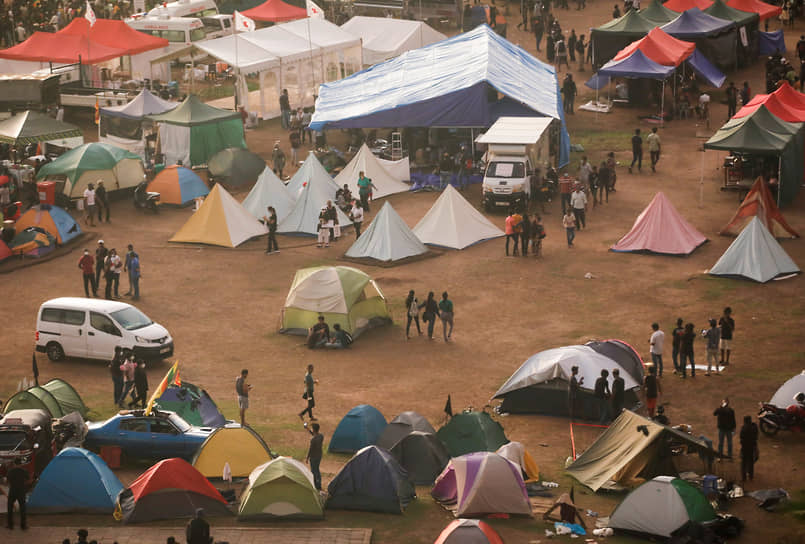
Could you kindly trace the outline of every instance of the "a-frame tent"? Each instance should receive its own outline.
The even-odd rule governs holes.
[[[719,234],[737,236],[754,217],[758,218],[775,238],[799,238],[799,234],[788,225],[776,204],[772,195],[763,178],[758,177],[747,195],[739,206],[735,214]]]
[[[334,198],[335,193],[340,187],[319,161],[312,150],[303,163],[291,178],[286,186],[292,198],[297,199],[303,187],[308,184],[315,183],[326,187],[333,192],[330,198]]]
[[[774,279],[801,273],[802,272],[756,215],[749,223],[710,270],[709,275],[745,278],[764,283]]]
[[[630,231],[609,249],[615,252],[638,252],[674,255],[688,255],[707,241],[706,237],[686,221],[662,192],[658,192],[645,209],[640,213]]]
[[[429,250],[418,238],[393,208],[390,203],[386,202],[368,227],[346,252],[345,256],[349,258],[374,260],[388,263],[427,254]]]
[[[267,206],[273,206],[276,212],[278,222],[282,221],[293,208],[295,201],[284,184],[269,167],[266,167],[242,203],[243,207],[255,217],[259,219],[268,214]]]
[[[448,185],[430,209],[413,229],[414,234],[425,244],[454,249],[462,249],[485,240],[504,236],[504,232],[494,225],[480,212],[475,208],[452,186]]]
[[[353,158],[334,179],[339,188],[346,184],[354,194],[358,195],[358,181],[360,172],[364,172],[365,176],[371,179],[374,187],[372,195],[375,199],[398,193],[410,191],[410,186],[390,173],[381,162],[371,151],[365,142]]]
[[[267,233],[267,227],[261,223],[226,191],[220,185],[216,184],[201,206],[188,220],[184,225],[169,241],[174,242],[200,243],[234,248],[250,239]]]
[[[314,236],[318,234],[319,215],[326,204],[328,200],[333,201],[337,187],[331,177],[326,172],[312,153],[311,153],[297,174],[307,169],[312,175],[298,178],[294,176],[288,186],[291,191],[291,196],[297,200],[285,218],[279,221],[278,233],[308,235]],[[350,220],[342,210],[335,205],[339,225],[343,228],[352,224]],[[298,192],[291,185],[296,178],[298,182]],[[316,172],[320,168],[324,175]]]

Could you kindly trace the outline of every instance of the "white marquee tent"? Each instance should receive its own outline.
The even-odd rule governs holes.
[[[340,27],[351,34],[361,38],[363,46],[363,59],[364,65],[369,66],[395,57],[407,51],[425,46],[446,39],[445,35],[437,31],[425,23],[420,21],[397,19],[381,17],[355,16]]]
[[[390,172],[383,163],[393,165],[398,161],[383,161],[375,156],[364,142],[357,154],[353,158],[335,178],[336,183],[340,188],[346,183],[353,194],[358,194],[358,188],[357,183],[360,172],[364,172],[367,177],[371,179],[376,188],[373,192],[373,198],[380,198],[397,193],[410,191],[410,186]]]
[[[259,219],[266,215],[268,206],[273,206],[276,212],[278,222],[283,220],[293,208],[295,201],[284,184],[270,168],[266,167],[242,203],[243,207],[247,210],[254,216]]]
[[[476,243],[489,239],[504,236],[504,232],[494,225],[480,212],[476,209],[452,186],[448,185],[441,195],[413,230],[419,239],[426,244],[456,249],[463,249]]]
[[[352,258],[367,258],[385,262],[398,261],[410,257],[427,254],[428,249],[416,236],[388,202],[386,202],[368,227],[346,252],[345,256]]]

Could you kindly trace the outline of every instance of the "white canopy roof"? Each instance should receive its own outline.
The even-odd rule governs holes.
[[[335,182],[340,188],[346,183],[352,192],[357,195],[358,191],[359,172],[364,172],[367,177],[371,179],[376,188],[373,192],[373,198],[380,198],[392,194],[409,191],[410,187],[401,180],[392,175],[364,143],[353,158],[335,178]]]
[[[456,249],[462,249],[484,240],[504,236],[504,232],[493,224],[475,208],[452,186],[449,184],[430,209],[412,230],[423,243],[438,246]]]
[[[535,144],[539,141],[543,134],[549,127],[553,119],[548,117],[500,117],[489,129],[486,133],[479,136],[474,140],[478,143],[493,144],[519,144],[524,145]]]
[[[310,17],[309,18],[292,21],[278,25],[284,30],[304,39],[306,41],[310,40],[316,45],[323,48],[340,47],[349,47],[361,44],[361,36],[351,32],[346,31],[333,23],[322,18]]]
[[[805,392],[805,370],[788,380],[776,391],[770,402],[772,404],[780,408],[785,409],[796,402],[794,398],[799,392]]]
[[[362,39],[363,47],[363,62],[367,65],[372,65],[397,56],[407,51],[419,48],[446,39],[445,35],[435,30],[425,23],[420,21],[398,19],[379,17],[355,16],[341,26],[343,30]]]
[[[253,215],[259,219],[266,215],[268,206],[273,206],[277,214],[277,218],[278,222],[282,221],[288,214],[295,204],[295,200],[291,195],[284,184],[274,173],[270,168],[266,167],[259,177],[249,193],[242,203],[243,207]]]
[[[399,260],[410,257],[427,253],[428,249],[416,236],[393,208],[389,202],[385,202],[379,213],[375,217],[366,231],[354,242],[345,255],[352,258],[370,258],[386,262]]]
[[[219,38],[195,43],[196,48],[219,60],[246,72],[258,72],[272,69],[279,66],[281,62],[280,56],[267,49],[265,42],[259,45],[248,38],[248,34],[258,34],[262,30],[251,33],[239,33],[235,35],[229,35]]]

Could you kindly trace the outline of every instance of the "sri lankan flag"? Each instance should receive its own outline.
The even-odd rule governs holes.
[[[150,398],[145,411],[145,415],[150,415],[152,411],[155,402],[165,391],[170,385],[181,386],[181,380],[178,365],[178,359],[169,370]]]

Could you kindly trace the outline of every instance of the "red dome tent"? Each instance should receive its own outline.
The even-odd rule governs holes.
[[[666,66],[677,66],[691,55],[695,49],[695,44],[674,38],[658,27],[655,27],[643,38],[634,42],[616,54],[613,60],[620,60],[629,56],[636,50],[642,51],[645,56],[657,63]]]
[[[41,32],[35,32],[30,38],[15,46],[0,51],[0,58],[12,60],[63,63],[75,63],[80,61],[84,64],[93,64],[120,57],[128,54],[126,50],[109,46],[90,40],[84,35],[56,34]]]
[[[782,11],[782,7],[768,4],[759,0],[728,0],[727,5],[738,10],[751,13],[758,13],[760,20],[765,20],[770,18],[779,16]]]
[[[107,46],[125,50],[127,55],[132,55],[159,48],[169,46],[169,40],[144,33],[136,30],[123,21],[98,18],[92,28],[84,17],[77,17],[63,29],[55,34],[61,36],[67,35],[88,36],[90,40]]]
[[[304,18],[308,15],[306,9],[294,6],[286,3],[281,0],[268,0],[260,5],[242,12],[246,16],[257,21],[268,22],[283,22]]]

